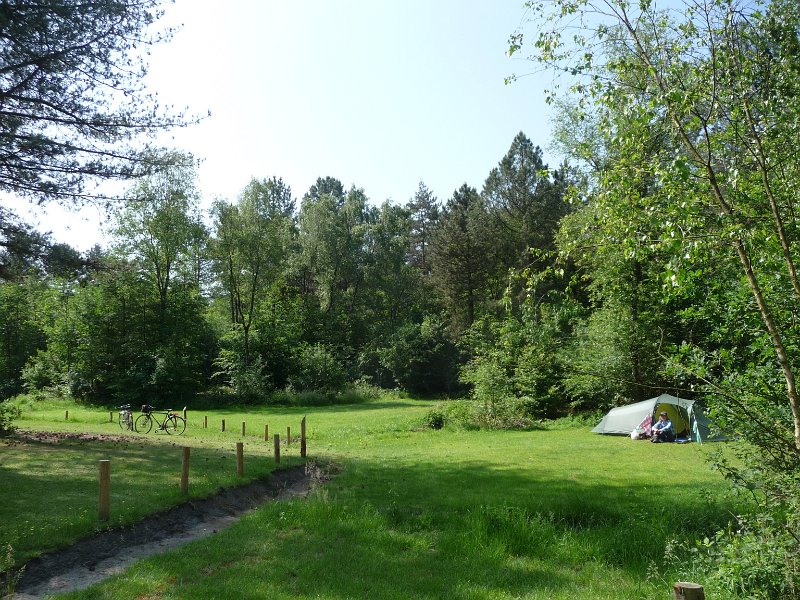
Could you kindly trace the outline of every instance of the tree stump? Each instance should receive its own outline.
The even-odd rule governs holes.
[[[674,592],[675,600],[705,600],[704,590],[703,586],[695,583],[687,582],[676,582],[674,585]]]

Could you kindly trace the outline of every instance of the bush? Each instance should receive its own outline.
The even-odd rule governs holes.
[[[512,393],[509,375],[495,357],[487,356],[475,359],[462,370],[462,380],[473,385],[472,397],[478,405],[482,405],[482,411],[487,414],[495,413],[495,406],[505,401]]]
[[[526,430],[536,427],[536,422],[532,415],[531,403],[525,398],[503,398],[491,403],[477,402],[475,414],[476,423],[479,427],[489,429],[517,429]]]
[[[240,357],[235,351],[221,349],[219,357],[215,361],[215,365],[219,370],[213,375],[227,380],[233,390],[235,397],[239,402],[251,403],[266,399],[273,390],[268,376],[264,374],[264,366],[262,358],[258,356],[254,357],[249,365],[245,366]]]
[[[442,429],[445,425],[447,420],[445,411],[438,407],[430,410],[423,418],[423,424],[427,427],[436,430]]]
[[[0,436],[7,436],[17,429],[13,422],[17,418],[21,415],[21,411],[18,406],[7,400],[5,401],[0,401]]]
[[[324,406],[333,405],[356,404],[375,400],[385,393],[377,388],[363,383],[358,383],[337,392],[310,390],[298,392],[291,390],[283,390],[272,393],[270,397],[270,402],[277,405],[298,406]]]
[[[429,396],[455,392],[458,387],[458,352],[456,347],[447,337],[445,324],[437,320],[427,318],[420,324],[409,324],[400,329],[391,339],[388,345],[380,351],[380,364],[389,371],[394,379],[401,388],[410,392]]]
[[[800,473],[768,473],[763,469],[764,461],[753,463],[750,458],[733,470],[724,460],[714,464],[725,476],[736,480],[738,489],[749,489],[752,493],[752,511],[737,517],[737,526],[719,531],[712,537],[698,541],[696,551],[701,568],[708,573],[708,583],[723,592],[719,597],[740,598],[777,598],[797,600],[800,596],[800,554],[797,541],[800,534]]]
[[[291,389],[298,392],[317,391],[340,391],[346,383],[346,372],[334,355],[327,347],[321,344],[310,345],[305,343],[295,350],[292,356],[292,370],[288,377],[288,381]]]
[[[798,570],[797,542],[783,526],[761,515],[752,522],[740,522],[737,530],[720,531],[711,539],[706,538],[697,544],[703,558],[701,562],[705,564],[709,573],[708,584],[724,592],[725,597],[731,598],[796,599],[800,597],[800,577]]]
[[[528,430],[541,427],[529,413],[530,409],[524,399],[506,399],[489,404],[478,403],[473,400],[461,399],[446,402],[430,410],[423,418],[423,425],[435,429],[452,426],[470,430],[481,429],[515,429]]]
[[[22,370],[21,375],[24,388],[29,392],[44,389],[54,385],[58,379],[59,368],[50,354],[39,350],[35,356],[30,357]]]

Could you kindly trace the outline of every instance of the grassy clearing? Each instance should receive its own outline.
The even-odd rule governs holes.
[[[670,598],[670,582],[681,577],[672,571],[648,580],[648,571],[662,562],[666,539],[675,538],[682,547],[724,524],[735,505],[721,493],[721,479],[703,463],[709,446],[636,443],[624,438],[596,436],[585,429],[526,432],[480,432],[420,430],[413,428],[431,404],[392,397],[375,403],[353,406],[208,412],[210,419],[238,422],[238,431],[222,433],[215,427],[202,431],[202,414],[191,415],[185,441],[208,453],[208,490],[228,479],[220,457],[239,437],[242,420],[267,422],[284,436],[286,426],[299,427],[299,418],[308,415],[310,455],[338,465],[339,475],[307,500],[283,502],[262,507],[222,533],[161,556],[141,561],[126,573],[69,598],[359,598]],[[24,415],[22,428],[63,428],[63,404]],[[78,429],[110,432],[114,429],[73,405]],[[56,460],[51,453],[27,469],[45,469]],[[15,517],[38,514],[38,509],[21,504]],[[12,543],[26,535],[23,526],[12,530]],[[259,444],[254,436],[246,440],[253,453]],[[148,455],[161,445],[145,444]],[[38,476],[52,483],[52,476],[41,472]],[[153,497],[152,503],[172,501]]]

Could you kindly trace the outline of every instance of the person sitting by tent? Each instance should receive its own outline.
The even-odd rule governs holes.
[[[652,426],[652,434],[651,441],[656,443],[663,442],[674,442],[676,438],[675,430],[667,412],[661,412],[659,416],[659,421]]]

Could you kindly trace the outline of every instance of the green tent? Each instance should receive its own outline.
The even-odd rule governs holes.
[[[636,428],[640,428],[649,434],[651,426],[657,419],[657,415],[661,412],[667,412],[679,439],[689,440],[698,442],[722,440],[724,436],[711,432],[710,422],[699,403],[665,394],[656,397],[636,403],[611,409],[592,431],[596,433],[624,435],[630,435]]]

